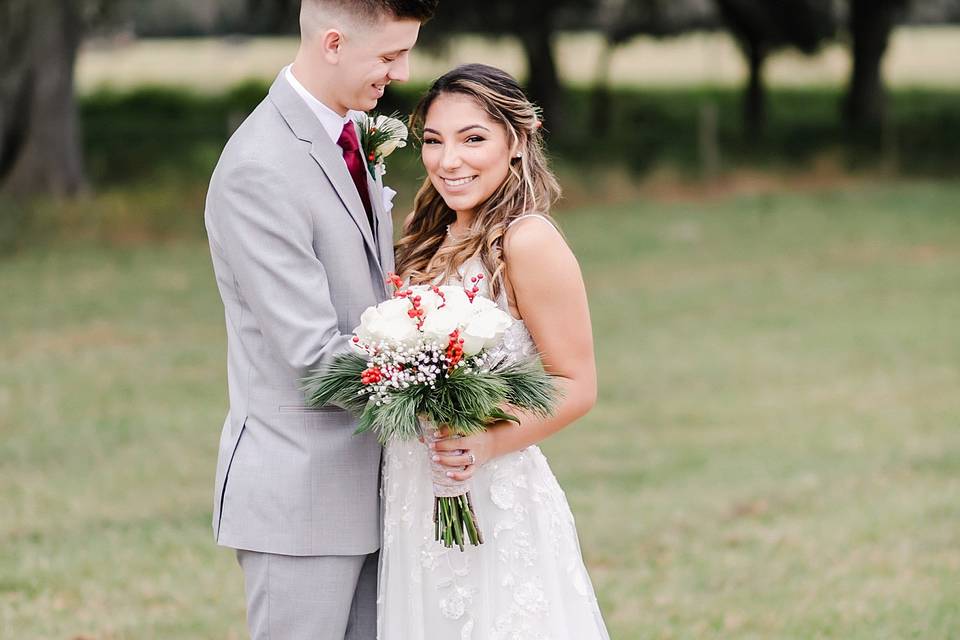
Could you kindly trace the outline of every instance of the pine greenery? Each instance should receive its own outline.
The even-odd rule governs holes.
[[[407,439],[419,436],[419,416],[424,416],[436,424],[447,424],[456,434],[469,435],[483,431],[490,422],[497,420],[519,421],[507,411],[511,407],[540,416],[548,416],[555,408],[559,395],[555,383],[536,359],[511,363],[501,362],[488,369],[459,367],[438,378],[434,387],[416,385],[395,389],[387,402],[372,402],[360,377],[368,365],[365,358],[356,354],[346,354],[337,357],[326,369],[313,372],[304,381],[307,403],[313,407],[333,403],[359,416],[358,432],[374,431],[382,444],[392,438]]]

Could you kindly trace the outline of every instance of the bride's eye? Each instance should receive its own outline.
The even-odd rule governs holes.
[[[423,144],[426,145],[440,144],[440,141],[434,138],[427,138],[423,140]]]
[[[485,140],[486,139],[481,136],[477,135],[474,135],[467,138],[466,142],[470,143],[477,142],[481,142]]]

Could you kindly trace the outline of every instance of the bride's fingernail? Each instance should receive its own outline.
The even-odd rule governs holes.
[[[441,436],[441,432],[440,431],[436,431],[433,433],[433,437],[438,438]]]
[[[431,459],[435,462],[439,461],[440,459],[439,455],[433,455]]]
[[[453,473],[448,471],[447,473],[446,471],[446,476],[450,478],[452,478],[454,474]]]

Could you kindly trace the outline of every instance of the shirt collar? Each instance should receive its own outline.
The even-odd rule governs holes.
[[[285,79],[305,102],[317,117],[332,141],[336,143],[339,139],[345,124],[355,120],[355,116],[360,112],[350,111],[345,116],[341,116],[324,104],[309,92],[297,79],[292,72],[292,65],[288,65],[284,70]]]

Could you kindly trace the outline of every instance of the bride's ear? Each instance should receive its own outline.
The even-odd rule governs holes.
[[[522,149],[523,149],[522,141],[520,137],[515,135],[511,148],[510,153],[511,161],[518,160],[522,158],[523,153]]]

